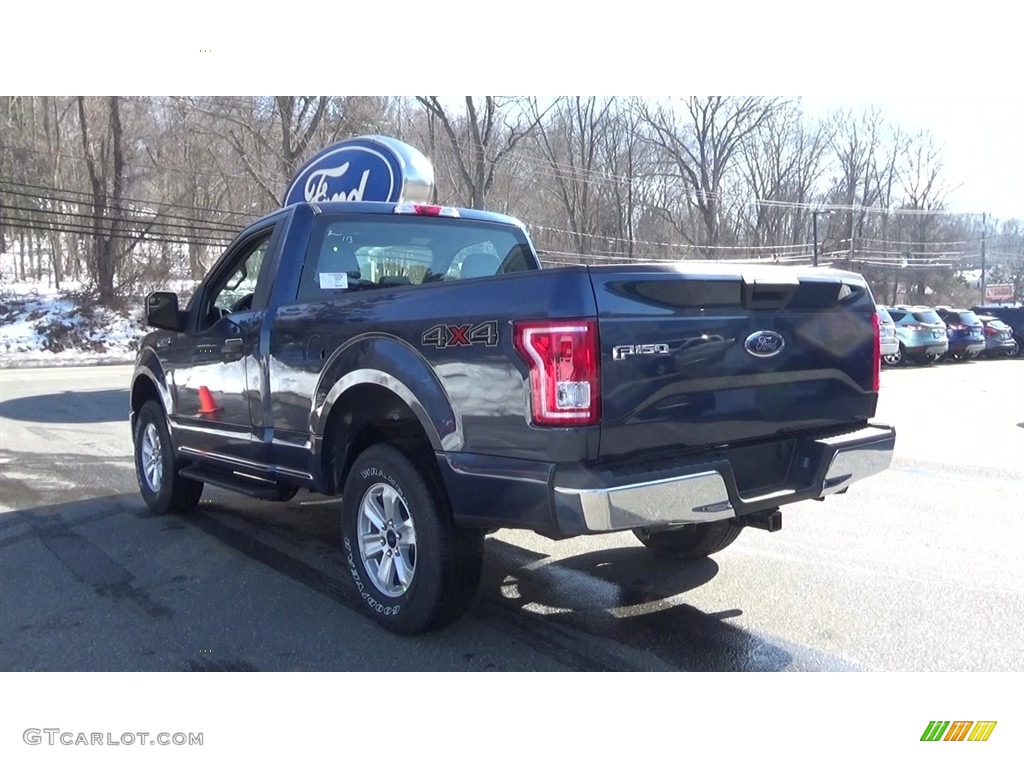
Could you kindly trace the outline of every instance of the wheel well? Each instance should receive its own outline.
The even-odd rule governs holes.
[[[396,444],[412,459],[430,458],[423,464],[434,466],[432,446],[423,426],[410,407],[395,392],[373,384],[360,384],[346,391],[332,407],[325,429],[321,455],[323,477],[327,493],[338,493],[342,490],[350,468],[356,457],[369,446],[378,443]]]
[[[131,409],[133,424],[135,415],[139,412],[145,402],[152,399],[161,405],[161,399],[158,390],[152,381],[148,378],[144,376],[139,376],[133,386],[131,397]]]

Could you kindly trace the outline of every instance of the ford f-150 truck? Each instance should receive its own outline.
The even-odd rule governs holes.
[[[842,271],[688,262],[542,269],[524,225],[504,215],[433,205],[327,197],[310,181],[306,197],[254,222],[234,240],[182,310],[174,293],[158,292],[147,297],[147,321],[156,328],[141,344],[131,388],[131,420],[139,487],[153,511],[185,513],[196,505],[206,483],[267,499],[289,500],[299,488],[340,498],[341,540],[349,574],[366,610],[392,632],[411,634],[442,626],[465,611],[479,583],[485,532],[503,528],[524,528],[555,538],[631,529],[646,547],[677,559],[701,558],[729,546],[744,526],[778,530],[781,506],[836,493],[889,466],[895,429],[871,423],[878,396],[880,356],[875,302],[861,275]]]

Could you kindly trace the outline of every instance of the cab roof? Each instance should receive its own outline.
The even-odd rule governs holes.
[[[394,214],[397,203],[369,202],[343,202],[335,201],[333,202],[303,203],[293,204],[297,206],[309,206],[313,211],[315,215],[352,213],[373,214]],[[468,208],[457,208],[445,206],[446,209],[458,211],[458,218],[491,223],[504,224],[521,228],[525,228],[521,221],[513,217],[497,213]]]

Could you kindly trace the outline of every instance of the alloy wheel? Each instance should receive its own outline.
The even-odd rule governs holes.
[[[417,545],[415,527],[407,505],[397,491],[390,485],[378,482],[366,491],[360,503],[358,517],[359,550],[362,563],[371,582],[383,594],[392,598],[399,597],[409,589],[415,573],[417,554]]]

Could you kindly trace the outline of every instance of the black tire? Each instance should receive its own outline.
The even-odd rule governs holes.
[[[460,617],[475,597],[482,569],[483,532],[456,526],[437,473],[394,447],[381,444],[370,447],[357,457],[349,472],[342,497],[341,524],[345,561],[363,607],[380,625],[397,634],[410,635],[439,629]],[[410,531],[414,544],[407,544]]]
[[[133,438],[135,467],[141,495],[151,511],[157,514],[177,513],[182,514],[192,511],[200,500],[203,490],[203,483],[179,475],[165,415],[160,405],[151,400],[143,404],[136,418]]]
[[[660,554],[684,560],[696,559],[708,556],[724,549],[736,540],[742,530],[741,526],[732,520],[721,520],[707,523],[691,524],[665,529],[637,528],[632,531],[642,544]]]

